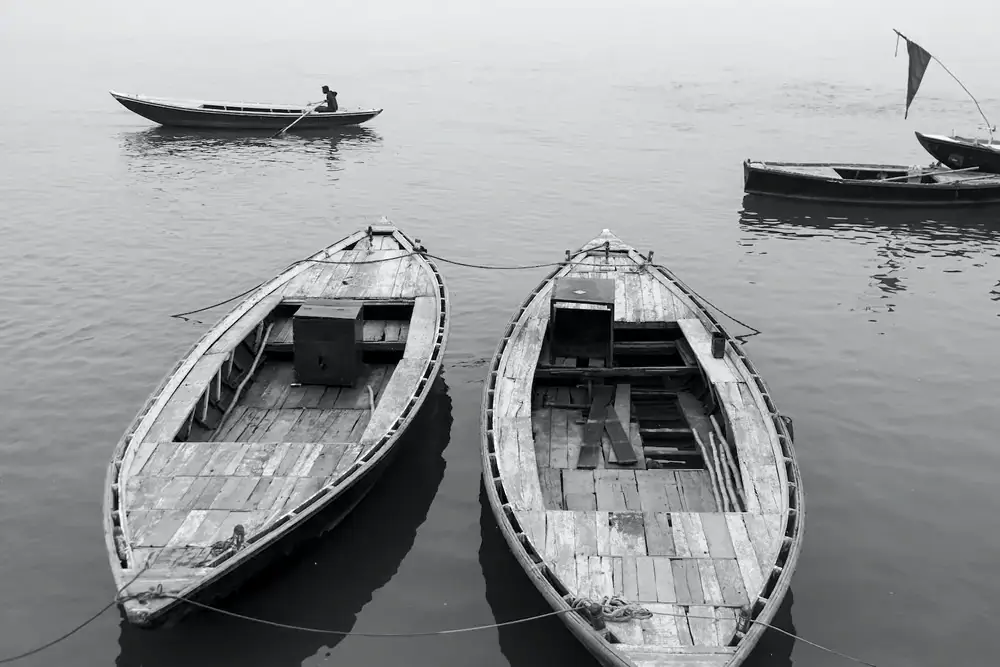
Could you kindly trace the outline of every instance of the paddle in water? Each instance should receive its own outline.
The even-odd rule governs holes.
[[[314,105],[310,104],[308,109],[294,121],[290,124],[277,132],[272,138],[276,138],[286,132],[308,115],[318,109],[325,104],[325,101]]]

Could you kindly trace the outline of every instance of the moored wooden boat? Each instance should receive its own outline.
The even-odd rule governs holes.
[[[200,339],[154,391],[114,450],[105,489],[104,521],[108,553],[117,587],[125,587],[118,602],[130,624],[146,627],[162,624],[191,609],[178,598],[206,602],[225,594],[301,540],[330,528],[362,499],[392,457],[399,439],[422,405],[440,369],[449,329],[449,297],[439,270],[405,234],[390,225],[379,225],[353,234],[289,268],[248,295]]]
[[[572,632],[602,664],[620,666],[738,665],[750,653],[787,592],[803,539],[803,492],[787,421],[778,414],[768,390],[744,352],[681,282],[606,230],[545,279],[521,306],[508,326],[491,363],[482,405],[483,467],[488,499],[505,539],[528,576]],[[615,595],[637,613],[625,622],[614,622],[592,605]]]
[[[124,94],[110,91],[111,95],[127,109],[147,119],[165,126],[213,129],[248,130],[281,130],[307,112],[308,108],[297,105],[257,103],[238,103],[176,100]],[[291,131],[313,131],[360,124],[377,117],[383,109],[341,110],[335,112],[319,111],[311,113],[295,124]]]
[[[955,135],[951,136],[924,134],[920,132],[915,132],[916,137],[923,148],[932,156],[941,163],[953,169],[959,169],[971,167],[978,167],[977,171],[984,173],[1000,174],[1000,142],[983,141]]]
[[[993,204],[1000,203],[1000,176],[976,173],[975,169],[953,170],[946,167],[911,167],[896,165],[841,163],[809,163],[767,162],[746,160],[743,164],[745,193],[807,200],[886,205],[955,206]]]

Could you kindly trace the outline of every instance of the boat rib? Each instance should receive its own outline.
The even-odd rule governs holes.
[[[759,375],[741,348],[682,283],[606,230],[574,254],[535,289],[511,320],[492,360],[484,393],[482,416],[484,482],[491,507],[511,549],[530,578],[572,632],[606,666],[738,665],[749,654],[786,593],[802,542],[803,496],[789,429]],[[609,618],[622,603],[629,611],[624,622]],[[611,604],[596,615],[592,605]]]
[[[181,614],[179,597],[205,602],[231,591],[279,551],[286,551],[303,537],[303,526],[323,518],[319,533],[333,525],[361,499],[389,461],[399,439],[422,405],[439,371],[449,330],[448,295],[440,272],[404,233],[385,223],[358,232],[292,266],[251,293],[216,324],[184,356],[148,400],[115,449],[108,472],[104,516],[107,546],[115,581],[123,589],[119,603],[130,623],[148,628]]]

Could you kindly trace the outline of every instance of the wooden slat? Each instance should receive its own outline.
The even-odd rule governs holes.
[[[757,410],[756,404],[744,402],[740,389],[740,383],[733,382],[716,385],[734,435],[734,439],[746,496],[747,510],[751,513],[775,513],[781,510],[781,495],[773,450],[767,439],[767,432],[759,426],[759,412],[754,420],[750,413]]]
[[[544,505],[545,509],[557,509],[555,510],[567,509],[564,500],[562,481],[562,471],[558,469],[546,467],[541,467],[538,472]]]
[[[574,537],[575,553],[588,556],[600,554],[597,529],[599,518],[603,521],[606,514],[593,511],[571,512],[574,529]]]
[[[632,556],[647,555],[645,536],[645,529],[642,514],[637,512],[611,512],[609,516],[609,538],[612,556]]]
[[[549,437],[549,463],[552,468],[570,468],[569,449],[568,426],[570,418],[568,411],[559,409],[550,409],[552,414]]]
[[[645,540],[648,555],[672,556],[676,555],[670,514],[661,512],[644,512]]]
[[[648,602],[655,602],[658,598],[658,592],[656,582],[654,559],[653,557],[640,557],[636,558],[638,590],[639,601]]]
[[[655,470],[636,471],[637,491],[639,496],[641,510],[649,512],[667,512],[680,510],[679,501],[675,506],[668,500],[668,486],[674,481],[673,472]]]
[[[734,559],[718,559],[713,561],[715,566],[723,599],[726,605],[735,606],[740,606],[748,604],[748,596],[738,562]]]
[[[705,603],[699,568],[695,559],[677,559],[671,561],[673,578],[679,604],[701,604]]]
[[[524,533],[539,554],[544,554],[546,546],[545,540],[546,532],[546,511],[518,511],[514,513]]]
[[[545,561],[551,566],[552,571],[568,590],[573,591],[578,590],[577,566],[575,552],[575,517],[573,512],[548,512],[546,516]]]
[[[595,489],[597,497],[597,509],[604,511],[641,511],[641,505],[636,483],[635,473],[631,471],[611,469],[600,469],[595,471]]]
[[[763,578],[759,563],[741,514],[727,514],[726,518],[739,566],[748,594],[753,598],[760,595],[763,582]]]
[[[688,622],[692,637],[694,647],[709,646],[716,646],[718,635],[713,607],[709,606],[693,605],[688,608]]]
[[[683,533],[687,543],[687,554],[694,558],[709,558],[708,545],[700,514],[694,513],[682,512],[671,515],[675,525],[679,522],[683,525]]]
[[[411,359],[424,362],[430,357],[437,339],[439,310],[440,300],[434,296],[417,296],[414,301],[414,306],[410,321],[410,325],[404,351],[404,359]]]
[[[678,596],[672,564],[670,559],[663,557],[654,557],[652,560],[655,574],[657,595],[657,601],[665,603],[672,603],[678,601]]]
[[[609,402],[612,394],[612,387],[605,385],[598,385],[593,388],[593,396],[587,421],[584,430],[584,443],[575,467],[589,469],[597,467],[600,445]]]
[[[698,359],[699,363],[708,375],[710,382],[715,383],[735,382],[736,378],[728,364],[725,358],[717,359],[712,356],[711,349],[711,335],[701,320],[696,318],[684,318],[677,321],[687,340]]]
[[[427,367],[427,360],[403,359],[397,365],[389,381],[386,385],[382,395],[361,438],[361,442],[367,444],[377,441],[392,425],[400,415],[408,402],[415,393],[419,381]]]
[[[736,557],[725,516],[721,514],[711,513],[700,514],[701,521],[707,541],[709,553],[712,558],[732,558]]]
[[[678,629],[676,614],[682,613],[676,605],[660,603],[662,604],[649,604],[645,605],[653,614],[650,618],[641,620],[644,638],[644,644],[648,646],[679,646],[681,642]]]
[[[562,470],[562,486],[567,510],[597,510],[594,472],[589,470]]]
[[[714,561],[709,559],[700,559],[696,561],[704,597],[706,603],[714,605],[723,605],[725,602]]]

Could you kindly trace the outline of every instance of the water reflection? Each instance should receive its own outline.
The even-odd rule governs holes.
[[[374,151],[381,143],[382,137],[372,129],[360,126],[350,126],[319,134],[315,133],[289,134],[276,138],[258,131],[216,131],[157,127],[137,132],[130,132],[121,134],[121,146],[123,154],[130,159],[130,166],[140,168],[157,163],[179,160],[210,161],[221,160],[228,163],[253,162],[294,162],[304,157],[324,157],[333,163],[337,162],[342,154]]]
[[[218,606],[234,612],[302,626],[346,630],[353,628],[360,610],[372,599],[373,593],[392,579],[412,546],[418,529],[425,521],[446,469],[443,453],[448,444],[452,423],[452,405],[443,376],[433,386],[426,403],[399,444],[399,455],[371,492],[335,530],[279,563]],[[263,627],[209,612],[201,612],[188,617],[174,627],[147,631],[121,623],[117,667],[202,666],[263,664],[297,666],[323,648],[334,648],[343,638]]]
[[[908,288],[901,273],[922,258],[980,262],[985,256],[1000,257],[1000,211],[989,207],[948,209],[879,207],[843,204],[820,204],[746,195],[740,213],[740,229],[753,234],[747,241],[751,247],[753,239],[770,237],[791,240],[814,239],[836,239],[859,245],[873,246],[876,260],[875,270],[870,276],[872,286],[878,290],[885,312],[892,312],[895,306],[890,299]],[[940,270],[954,272],[962,270],[953,264]]]
[[[746,194],[740,214],[741,229],[791,239],[831,236],[861,243],[872,242],[890,235],[905,238],[908,243],[907,250],[917,253],[932,252],[961,257],[982,251],[983,245],[1000,246],[1000,209],[990,207],[944,208],[900,208],[802,202]]]
[[[547,613],[553,610],[534,586],[510,550],[490,508],[484,484],[480,482],[480,515],[481,543],[479,558],[486,586],[485,596],[497,622]],[[498,638],[501,651],[512,667],[534,667],[538,665],[576,667],[599,664],[556,616],[530,622],[498,628]],[[749,667],[785,667],[792,665],[791,656],[794,639],[773,630],[767,630],[745,663]],[[791,615],[792,594],[789,590],[771,623],[781,629],[794,634],[795,630]]]

